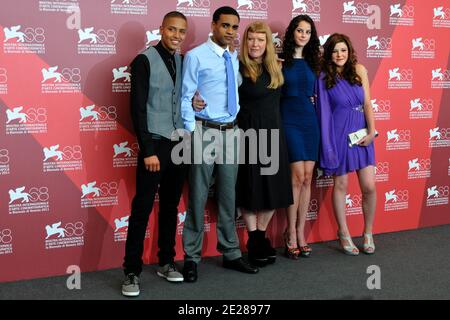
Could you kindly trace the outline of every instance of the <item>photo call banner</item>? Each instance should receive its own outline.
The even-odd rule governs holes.
[[[137,54],[160,40],[159,28],[164,14],[175,9],[188,17],[188,33],[181,50],[183,54],[206,40],[209,34],[213,11],[226,4],[238,10],[241,18],[240,35],[251,21],[264,20],[271,26],[276,52],[281,52],[284,33],[291,19],[300,14],[308,14],[316,23],[322,45],[330,34],[337,32],[349,35],[355,47],[359,61],[368,69],[372,102],[378,135],[375,141],[376,159],[377,205],[374,233],[382,233],[413,229],[450,223],[449,190],[450,178],[450,2],[445,0],[187,0],[5,0],[1,2],[0,23],[0,282],[52,276],[66,274],[67,266],[76,265],[84,272],[122,267],[131,200],[135,190],[135,173],[139,148],[132,126],[129,103],[130,85],[130,63]],[[321,242],[336,239],[336,225],[331,202],[332,178],[325,177],[318,167],[315,171],[306,227],[307,242]],[[362,197],[355,174],[350,176],[346,205],[348,223],[353,236],[360,236],[363,230]],[[216,256],[216,206],[209,200],[205,210],[205,226],[204,256]],[[151,214],[145,242],[144,263],[157,263],[157,214]],[[267,232],[277,248],[282,246],[282,234],[286,226],[285,210],[278,210]],[[181,238],[187,205],[187,185],[179,205],[177,233],[177,260],[183,258]],[[247,236],[244,222],[238,219],[236,223],[243,251]],[[157,197],[153,211],[158,212]],[[240,46],[239,34],[234,45]]]

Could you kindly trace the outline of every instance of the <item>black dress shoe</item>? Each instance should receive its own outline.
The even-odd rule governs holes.
[[[258,268],[251,265],[241,257],[233,260],[228,260],[224,259],[223,262],[223,267],[226,268],[246,273],[253,274],[257,273],[259,270]]]
[[[193,282],[197,281],[198,276],[197,271],[197,264],[193,261],[185,261],[183,271],[184,282]]]

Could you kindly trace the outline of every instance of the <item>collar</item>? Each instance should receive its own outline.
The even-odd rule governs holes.
[[[218,56],[223,57],[224,52],[227,51],[229,52],[230,56],[233,56],[233,53],[230,52],[228,47],[225,49],[224,49],[214,42],[211,37],[208,37],[207,45],[209,46],[212,51],[218,55]]]
[[[175,53],[171,53],[163,46],[161,41],[159,41],[157,45],[155,47],[158,51],[162,53],[167,57],[169,58],[170,57],[174,57]]]

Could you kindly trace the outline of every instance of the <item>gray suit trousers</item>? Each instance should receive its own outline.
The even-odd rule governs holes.
[[[201,254],[203,241],[205,205],[207,201],[209,188],[213,177],[215,171],[215,189],[218,209],[217,218],[217,236],[218,240],[217,249],[228,260],[233,260],[242,257],[235,225],[235,188],[237,177],[239,153],[239,131],[237,127],[223,131],[202,126],[200,122],[197,122],[195,131],[192,135],[191,146],[193,161],[189,170],[189,202],[183,229],[183,244],[185,255],[185,261],[193,261],[197,263],[201,260]]]

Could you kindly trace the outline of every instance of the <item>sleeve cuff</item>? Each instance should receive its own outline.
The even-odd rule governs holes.
[[[195,122],[189,122],[184,124],[186,125],[184,126],[186,130],[190,131],[188,132],[193,132],[195,129]]]

